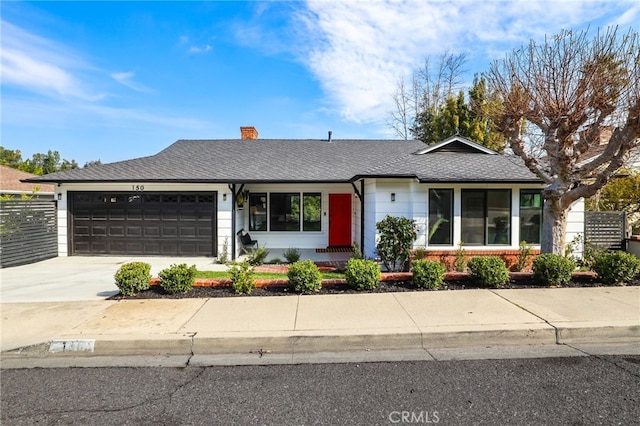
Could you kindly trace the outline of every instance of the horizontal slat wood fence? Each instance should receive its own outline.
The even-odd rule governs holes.
[[[0,202],[0,267],[14,266],[36,262],[57,256],[58,251],[57,242],[57,210],[55,200],[7,200]]]
[[[626,216],[625,212],[609,211],[587,211],[585,214],[585,242],[593,247],[606,250],[625,250],[626,226]]]

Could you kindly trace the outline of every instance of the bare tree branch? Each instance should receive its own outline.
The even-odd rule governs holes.
[[[564,31],[539,43],[533,41],[492,64],[486,80],[502,102],[489,113],[508,139],[513,152],[522,158],[529,169],[549,185],[543,192],[545,199],[545,219],[550,226],[543,231],[543,251],[562,252],[566,214],[572,203],[580,198],[593,196],[625,162],[630,151],[640,146],[640,50],[638,33],[631,31],[619,37],[616,28],[607,28],[590,39],[589,30],[578,32]],[[518,130],[525,123],[529,123],[542,134],[544,158],[533,157],[526,146],[527,136]]]
[[[419,116],[426,110],[438,111],[448,98],[456,95],[462,86],[462,77],[466,71],[464,67],[467,59],[465,54],[455,54],[445,51],[438,59],[435,69],[429,56],[425,57],[422,67],[414,71],[409,78],[411,83],[407,84],[404,78],[399,78],[395,91],[392,97],[394,101],[394,110],[389,113],[389,117],[386,122],[390,129],[398,136],[404,139],[420,138],[415,125]]]

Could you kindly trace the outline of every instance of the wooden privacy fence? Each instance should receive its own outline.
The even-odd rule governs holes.
[[[55,200],[7,200],[0,202],[0,267],[16,266],[23,264],[32,263],[57,256],[57,212]]]
[[[625,250],[625,242],[627,226],[626,223],[626,213],[614,211],[587,211],[585,214],[585,243],[600,249],[611,250]]]

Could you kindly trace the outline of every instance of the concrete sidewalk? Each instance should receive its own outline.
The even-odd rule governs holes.
[[[394,352],[396,358],[435,359],[441,354],[463,348],[492,348],[503,352],[517,346],[554,348],[559,356],[569,350],[595,344],[625,344],[628,351],[640,353],[640,287],[468,290],[373,294],[313,295],[162,300],[158,299],[110,301],[104,300],[2,304],[2,367],[8,369],[29,358],[32,366],[44,366],[53,359],[113,356],[178,357],[180,363],[207,365],[217,364],[224,357],[226,363],[298,362],[314,354],[357,354],[385,351]]]

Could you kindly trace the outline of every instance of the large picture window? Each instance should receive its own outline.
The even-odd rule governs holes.
[[[321,231],[322,225],[322,193],[302,193],[294,192],[292,193],[250,193],[248,201],[249,209],[249,231],[303,231],[308,232]]]
[[[510,244],[511,238],[511,190],[467,190],[463,189],[461,195],[461,219],[462,240],[465,245],[505,245]]]
[[[300,193],[270,193],[270,231],[300,231]]]
[[[452,245],[452,231],[453,195],[453,189],[429,189],[429,217],[428,240],[428,245]]]
[[[540,244],[541,240],[541,224],[543,200],[542,199],[542,194],[540,190],[520,190],[520,240],[524,241],[530,244]]]
[[[303,231],[321,231],[321,193],[303,193]]]

